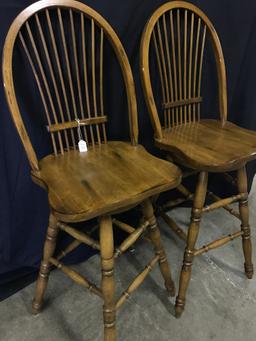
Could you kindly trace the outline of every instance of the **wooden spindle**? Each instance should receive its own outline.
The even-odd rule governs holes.
[[[170,11],[170,26],[171,34],[172,52],[172,58],[174,74],[174,87],[175,101],[179,100],[178,99],[178,92],[177,77],[176,60],[175,41],[174,32],[173,13],[174,12]],[[176,108],[176,125],[180,124],[179,123],[178,116],[178,108]]]
[[[177,36],[178,54],[178,74],[179,92],[179,100],[182,100],[182,77],[181,58],[181,41],[180,22],[180,11],[178,8],[177,13]],[[179,111],[180,109],[179,122],[182,123],[183,123],[183,106],[180,106]]]
[[[202,247],[203,248],[196,249],[193,251],[193,255],[196,256],[200,255],[211,250],[218,248],[239,237],[243,235],[243,231],[239,231],[224,237],[216,240]]]
[[[56,79],[54,73],[52,64],[48,49],[45,38],[40,21],[38,14],[35,15],[36,21],[36,23],[38,28],[41,41],[43,46],[44,52],[50,73],[51,78],[54,90],[58,105],[58,108],[60,113],[61,121],[64,123],[65,120],[64,117],[62,105],[58,88]],[[68,131],[64,130],[64,134],[66,145],[66,147],[69,151],[69,143],[68,139],[67,132]],[[54,122],[57,123],[57,122],[58,121]]]
[[[58,123],[56,112],[54,104],[50,90],[48,82],[46,77],[38,50],[36,46],[34,38],[28,21],[27,21],[25,25],[29,36],[30,40],[37,62],[41,75],[48,98],[50,103],[51,111],[52,111],[55,123]],[[62,138],[60,132],[58,132],[57,135],[58,135],[58,139],[61,152],[63,155],[64,151],[63,147]]]
[[[184,95],[184,99],[187,99],[187,24],[188,12],[189,11],[185,10],[184,17],[184,77],[183,84],[184,88],[183,91]],[[184,108],[184,122],[186,125],[187,121],[187,105],[185,105]]]
[[[83,65],[84,84],[85,90],[85,96],[87,112],[88,118],[91,118],[91,111],[90,107],[89,90],[88,81],[87,64],[86,49],[85,30],[85,24],[84,15],[85,14],[81,13],[81,29],[82,35],[81,33],[82,45]],[[89,127],[90,135],[92,146],[96,145],[95,144],[95,140],[94,136],[93,127],[90,125]]]
[[[165,212],[161,211],[160,214],[160,215],[163,219],[168,225],[177,236],[184,241],[188,240],[187,239],[187,236],[185,232],[180,228],[172,218],[168,216]]]
[[[120,246],[116,248],[115,254],[114,256],[115,258],[122,254],[130,248],[139,238],[146,230],[149,225],[149,221],[145,221],[140,227],[136,229],[122,242]]]
[[[166,23],[166,17],[164,13],[163,18],[164,37],[165,45],[165,47],[167,59],[168,73],[169,77],[170,95],[170,101],[173,102],[174,100],[173,87],[172,74],[171,65],[171,61],[169,47],[168,37]],[[173,107],[170,111],[170,109],[167,109],[167,127],[170,128],[173,124],[174,126],[174,110]],[[172,116],[170,119],[170,114],[172,111]]]
[[[20,30],[19,34],[19,38],[21,42],[30,65],[35,79],[39,90],[40,95],[44,108],[48,124],[49,125],[51,125],[50,115],[48,107],[46,101],[41,84],[39,79],[39,75],[37,74],[36,69],[31,56],[28,49],[22,34]],[[50,133],[54,152],[55,155],[57,155],[57,149],[54,134],[52,133]]]
[[[128,224],[123,222],[116,219],[112,219],[114,220],[112,221],[114,225],[115,225],[124,231],[130,234],[136,231],[136,229]],[[143,236],[142,239],[148,241],[146,242],[151,242],[150,240],[147,236]]]
[[[82,242],[78,240],[73,240],[65,249],[60,251],[56,257],[57,260],[59,261],[63,258],[67,256],[69,253],[73,251],[82,244]]]
[[[75,94],[73,85],[72,72],[71,74],[70,60],[68,52],[67,45],[64,28],[63,22],[62,15],[60,8],[58,8],[57,11],[60,28],[62,44],[64,51],[64,53],[66,64],[68,79],[69,86],[71,97],[73,109],[75,117],[76,118],[78,118],[78,114],[76,102],[75,98]],[[76,144],[75,147],[76,149]]]
[[[55,37],[53,30],[52,24],[48,8],[46,11],[46,17],[49,30],[55,58],[60,79],[62,92],[64,99],[65,106],[67,115],[69,121],[71,121],[70,111],[65,84],[60,60]],[[71,131],[71,136],[73,147],[76,148],[74,133],[72,129]]]
[[[240,216],[239,212],[238,212],[234,209],[231,207],[227,205],[223,206],[223,209],[227,210],[230,214],[234,216],[240,220],[241,217]],[[215,194],[211,192],[208,192],[208,194],[214,201],[218,201],[222,199],[221,198]]]
[[[74,21],[73,12],[71,8],[69,11],[69,13],[71,29],[72,42],[74,63],[75,65],[76,82],[77,84],[78,94],[80,109],[81,117],[83,118],[85,117],[84,112],[84,108],[82,98],[82,94],[80,81],[79,68],[78,64],[77,47],[75,29],[74,25]],[[82,128],[83,130],[85,139],[88,144],[88,138],[86,128],[84,125]]]
[[[120,308],[120,307],[129,297],[143,282],[147,276],[159,260],[159,255],[156,255],[151,261],[140,274],[135,277],[135,278],[124,293],[121,296],[117,301],[116,305],[116,309]]]
[[[197,93],[198,97],[200,97],[201,91],[201,87],[202,71],[203,59],[204,51],[205,41],[207,29],[206,25],[204,25],[203,36],[202,35],[201,49],[200,58],[199,67],[198,78]],[[200,102],[198,105],[198,120],[200,120]]]
[[[190,38],[189,57],[189,61],[188,80],[188,99],[191,99],[191,95],[192,79],[192,65],[193,47],[193,43],[194,25],[194,13],[192,13],[191,16],[191,21],[190,34]],[[189,122],[193,121],[192,120],[191,109],[191,104],[189,104],[188,109]]]
[[[78,240],[73,240],[70,244],[65,247],[67,248],[65,248],[59,252],[59,254],[55,257],[58,261],[65,257],[66,256],[71,252],[76,249],[76,248],[82,244],[82,242]],[[94,225],[87,234],[90,235],[98,229],[98,225]]]
[[[195,51],[194,68],[193,85],[193,96],[195,99],[196,95],[196,86],[197,74],[198,58],[199,40],[200,36],[201,24],[201,18],[198,18],[197,29],[196,40]],[[193,121],[196,121],[196,105],[194,102],[193,107]]]
[[[102,28],[100,30],[100,103],[101,115],[104,115],[104,104],[103,87],[103,63],[104,53],[103,55],[104,49],[104,32]],[[105,123],[102,124],[103,133],[104,143],[107,143],[107,140]]]
[[[216,209],[220,208],[224,206],[226,206],[234,202],[236,202],[241,199],[245,197],[245,194],[243,193],[239,193],[241,194],[236,195],[217,201],[212,204],[205,206],[202,210],[202,212],[210,212]]]
[[[96,78],[95,59],[95,24],[93,19],[91,19],[91,51],[92,71],[92,90],[93,100],[94,114],[97,118],[97,111],[98,113],[97,106],[96,87]],[[101,140],[99,128],[98,124],[96,124],[96,128],[98,144],[100,145],[101,144]]]
[[[166,100],[169,101],[170,101],[170,94],[168,80],[167,73],[165,56],[164,52],[162,34],[159,20],[156,25],[157,29],[158,38],[160,51],[161,62],[162,66],[164,83],[166,96]],[[164,111],[164,124],[166,128],[168,126],[167,122],[166,111]]]
[[[164,83],[164,79],[162,67],[161,63],[160,58],[159,50],[157,42],[155,30],[153,30],[152,34],[153,38],[153,42],[154,44],[157,61],[159,73],[160,81],[161,85],[162,97],[164,102],[166,102],[166,96]],[[164,111],[164,126],[166,126],[166,111]]]
[[[91,247],[97,250],[100,250],[100,246],[98,242],[85,233],[81,231],[76,230],[76,229],[69,226],[63,223],[58,223],[58,227],[62,230],[64,231],[74,238]]]
[[[89,281],[83,276],[78,273],[78,272],[71,268],[58,261],[56,258],[51,257],[49,262],[59,269],[69,277],[75,282],[83,287],[87,289],[91,292],[102,298],[102,293],[100,289],[94,284]]]

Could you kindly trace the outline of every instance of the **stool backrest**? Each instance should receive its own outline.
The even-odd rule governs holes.
[[[55,155],[77,148],[77,141],[83,137],[91,148],[107,142],[107,114],[104,110],[104,66],[108,63],[104,59],[104,52],[105,42],[109,42],[113,49],[121,68],[126,90],[128,107],[131,142],[136,145],[138,136],[137,111],[134,82],[129,62],[123,46],[113,29],[101,15],[91,8],[77,1],[71,0],[42,0],[33,4],[20,13],[11,25],[5,42],[3,56],[3,76],[6,95],[9,107],[15,124],[28,156],[32,169],[38,169],[38,160],[26,130],[16,96],[15,85],[13,77],[13,59],[14,49],[18,48],[20,58],[29,63],[32,74],[42,102],[42,106],[38,111],[44,110]],[[111,84],[110,78],[107,85],[114,88],[116,84]]]
[[[140,53],[141,63],[141,76],[146,100],[155,132],[156,137],[161,138],[163,129],[200,120],[201,94],[201,84],[204,52],[206,40],[208,36],[212,44],[216,62],[218,77],[219,99],[219,107],[220,115],[223,125],[227,117],[227,97],[225,64],[221,45],[217,34],[212,24],[205,14],[195,6],[187,2],[181,1],[173,1],[163,5],[156,10],[150,18],[147,23],[142,36]],[[153,80],[150,74],[150,58],[154,53],[161,85],[162,99],[162,116],[157,109],[152,84]]]

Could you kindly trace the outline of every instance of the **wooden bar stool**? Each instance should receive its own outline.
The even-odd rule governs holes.
[[[33,180],[47,191],[51,213],[33,305],[33,312],[38,313],[41,309],[51,266],[56,266],[76,282],[104,300],[103,310],[105,331],[105,340],[111,341],[116,340],[115,316],[117,310],[143,281],[154,266],[158,263],[168,292],[174,296],[175,291],[169,268],[150,198],[159,193],[176,187],[181,182],[181,172],[175,165],[152,156],[138,143],[137,109],[133,76],[124,48],[110,25],[94,10],[78,1],[68,0],[43,0],[33,4],[20,13],[11,26],[6,39],[3,56],[3,80],[8,104],[16,127],[25,149],[32,169],[31,174]],[[24,117],[18,103],[17,89],[13,67],[13,56],[16,49],[21,62],[28,66],[32,77],[32,83],[39,92],[43,104],[38,106],[38,111],[45,111],[48,133],[52,143],[53,153],[38,160],[23,121]],[[115,141],[108,141],[108,117],[104,111],[103,78],[103,64],[105,48],[107,44],[113,49],[122,72],[127,96],[131,142]],[[156,254],[146,267],[135,279],[116,302],[114,297],[115,291],[114,268],[115,259],[129,248],[142,235],[153,244]],[[62,258],[83,242],[100,252],[101,260],[102,280],[101,287],[96,286],[83,276],[60,262]],[[112,218],[113,214],[125,211],[138,205],[142,206],[143,224],[136,228]],[[98,217],[99,229],[99,241],[93,239],[88,231],[84,232],[69,225],[69,223],[85,221]],[[75,239],[60,255],[54,255],[59,230],[64,231]],[[113,232],[113,224],[130,234],[118,247],[114,247]],[[29,78],[26,92],[30,98]],[[108,82],[108,87],[116,85]]]
[[[193,195],[182,185],[177,187],[184,197],[183,201],[189,199],[193,200],[190,226],[187,234],[179,228],[175,222],[162,211],[161,215],[179,237],[186,241],[186,245],[183,264],[180,276],[179,292],[176,301],[176,317],[180,316],[184,310],[186,294],[190,279],[193,257],[225,244],[237,237],[242,237],[245,262],[245,274],[250,279],[253,275],[252,252],[248,214],[246,162],[256,158],[256,134],[227,121],[227,96],[225,64],[220,41],[212,24],[205,14],[195,6],[187,2],[181,1],[172,1],[163,5],[156,10],[147,22],[141,41],[141,77],[145,96],[153,127],[156,146],[167,152],[167,157],[179,164],[199,173],[195,194]],[[215,57],[218,79],[220,120],[206,119],[201,119],[201,84],[206,37],[210,40]],[[241,220],[241,230],[211,243],[198,249],[195,247],[199,231],[201,217],[203,213],[210,211],[222,207]],[[237,182],[238,194],[229,198],[221,199],[213,193],[209,193],[214,203],[204,207],[206,197],[208,177],[208,172],[219,173],[237,170]],[[151,75],[151,69],[155,64],[157,69],[162,93],[160,100],[154,88],[156,81]],[[236,212],[228,205],[238,201],[240,213]],[[157,102],[162,102],[162,107],[158,109]],[[175,201],[176,205],[183,199]],[[167,203],[164,208],[172,206]]]

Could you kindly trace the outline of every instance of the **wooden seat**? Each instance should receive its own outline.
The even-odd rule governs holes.
[[[175,289],[165,252],[161,242],[159,231],[150,196],[175,187],[181,182],[181,174],[176,166],[151,156],[138,142],[137,106],[134,83],[130,65],[124,49],[116,34],[109,24],[95,11],[86,5],[74,0],[44,0],[33,4],[20,13],[11,26],[6,39],[3,54],[3,75],[6,98],[16,127],[28,157],[32,170],[32,179],[48,192],[50,211],[49,223],[32,309],[35,314],[41,310],[51,267],[55,266],[77,283],[103,299],[104,339],[108,341],[116,341],[116,312],[138,286],[143,282],[154,266],[158,263],[168,294],[175,295]],[[121,108],[120,115],[128,112],[130,142],[109,142],[109,125],[111,121],[106,113],[113,112],[111,108],[105,109],[104,92],[106,84],[112,93],[117,90],[111,79],[105,79],[109,73],[104,71],[110,59],[109,55],[116,60],[118,69],[122,74],[127,101],[127,108]],[[132,246],[141,236],[153,245],[154,256],[116,301],[114,270],[115,260]],[[82,242],[100,252],[102,279],[99,287],[71,268],[66,266],[61,259],[78,247]],[[35,110],[29,111],[31,97],[36,104],[36,115],[43,113],[45,117],[35,118],[36,123],[45,121],[42,127],[45,132],[45,122],[53,151],[39,161],[24,124],[22,108],[26,107],[26,114],[30,115],[32,130]],[[136,228],[111,216],[115,213],[126,211],[138,205],[144,215],[141,223]],[[19,58],[26,71],[26,89],[22,96],[15,93],[20,89],[16,83],[13,64]],[[58,233],[61,229],[75,239],[57,255],[55,251]],[[97,217],[97,225],[85,231],[67,225],[67,223],[84,221]],[[113,225],[127,232],[128,236],[120,245],[114,246]],[[99,240],[92,239],[92,234],[99,226]],[[26,105],[19,105],[27,96]],[[36,102],[36,90],[40,98]]]
[[[80,153],[76,150],[57,157],[50,155],[39,161],[40,171],[32,173],[34,178],[47,188],[49,197],[49,202],[56,215],[61,219],[65,218],[65,221],[82,220],[90,219],[100,215],[125,208],[129,205],[136,204],[144,199],[163,191],[176,187],[179,183],[181,174],[178,168],[168,162],[152,156],[140,145],[135,147],[128,143],[122,142],[109,142],[109,143],[88,151],[88,153]]]
[[[146,101],[154,130],[155,145],[165,151],[168,160],[173,160],[189,169],[188,174],[199,172],[197,185],[194,194],[182,185],[177,188],[183,197],[164,204],[159,210],[161,215],[177,235],[186,242],[182,269],[180,274],[179,293],[176,299],[176,316],[180,317],[184,309],[186,295],[191,275],[192,265],[194,257],[215,248],[223,245],[237,237],[242,237],[245,273],[248,278],[252,278],[253,270],[248,208],[247,177],[245,166],[247,162],[256,158],[256,133],[239,127],[232,123],[227,121],[227,89],[225,64],[221,44],[213,25],[205,14],[198,8],[192,4],[184,1],[171,1],[159,7],[148,20],[142,36],[140,56],[141,60],[141,77]],[[208,212],[221,207],[241,220],[241,230],[225,237],[216,240],[200,248],[196,246],[202,214]],[[209,120],[202,117],[201,103],[203,99],[201,85],[204,64],[203,62],[206,45],[208,51],[214,54],[218,79],[219,109],[220,120]],[[214,202],[209,205],[204,206],[207,192],[208,172],[225,172],[228,171],[237,171],[237,178],[234,182],[238,190],[238,195],[221,199],[216,194],[208,192],[210,197]],[[187,234],[163,211],[175,205],[183,202],[188,199],[193,201],[190,226]],[[239,201],[239,212],[235,211],[229,204]],[[156,89],[159,82],[161,94]],[[225,174],[225,178],[230,178],[230,174]],[[157,70],[155,77],[152,70]]]
[[[171,152],[176,161],[188,167],[198,170],[213,172],[220,172],[231,171],[240,167],[245,163],[256,158],[256,132],[242,128],[230,122],[226,122],[223,128],[219,120],[202,119],[198,122],[193,122],[189,124],[178,125],[173,128],[163,130],[161,139],[156,139],[156,145],[160,148]]]

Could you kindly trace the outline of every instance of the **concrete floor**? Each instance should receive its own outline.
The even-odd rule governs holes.
[[[256,336],[256,277],[250,281],[246,279],[243,272],[243,257],[240,238],[223,247],[198,257],[194,263],[192,279],[188,293],[186,310],[181,319],[177,320],[174,316],[174,298],[167,297],[158,268],[154,269],[151,274],[125,305],[120,310],[117,318],[118,340],[125,341],[170,341],[206,341],[210,340],[219,341],[255,341]],[[33,295],[35,284],[31,285],[4,301],[0,303],[0,341],[99,341],[103,340],[102,323],[101,300],[82,289],[58,271],[54,271],[51,275],[47,292],[47,299],[45,308],[41,314],[35,317],[30,314],[31,299]],[[117,293],[123,292],[137,271],[142,269],[152,255],[151,247],[145,242],[138,242],[134,255],[129,253],[119,259],[116,266]],[[221,235],[229,233],[239,228],[239,221],[221,209],[204,216],[199,243],[204,244]],[[164,222],[160,220],[163,241],[167,252],[176,286],[178,286],[178,279],[183,253],[183,243],[174,236]],[[75,267],[97,283],[100,283],[99,256],[94,256],[89,260]],[[189,220],[190,210],[186,208],[179,208],[170,213],[185,229]],[[255,223],[256,183],[250,197],[252,236],[254,245],[256,238]],[[254,263],[256,264],[254,251]]]

